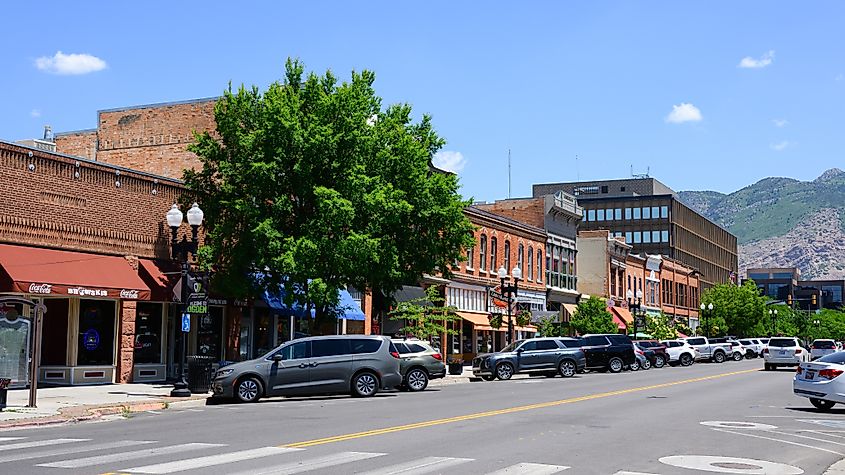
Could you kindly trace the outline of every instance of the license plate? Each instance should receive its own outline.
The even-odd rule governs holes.
[[[816,373],[814,372],[816,371],[806,370],[805,373],[805,379],[810,380],[814,379]]]
[[[787,352],[784,350],[780,350],[779,353],[780,356],[782,356],[786,355]]]

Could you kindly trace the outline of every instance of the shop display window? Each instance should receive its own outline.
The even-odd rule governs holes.
[[[78,366],[95,365],[114,365],[114,347],[116,302],[108,300],[80,300],[77,362]]]
[[[44,366],[63,366],[67,364],[68,328],[69,299],[44,299],[43,303],[46,307],[46,312],[44,316],[41,332],[42,336],[40,349],[41,355],[40,365]]]
[[[136,364],[156,364],[161,363],[162,327],[162,304],[154,303],[138,302],[136,310],[135,336],[134,349],[134,360]]]
[[[218,360],[223,358],[221,342],[222,342],[223,314],[224,307],[214,306],[209,306],[209,313],[199,316],[197,326],[197,341],[196,354],[202,356],[211,356]]]

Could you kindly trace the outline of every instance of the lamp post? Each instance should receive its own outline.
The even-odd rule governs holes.
[[[775,336],[776,332],[776,323],[778,311],[777,309],[769,309],[769,314],[772,321],[772,329],[771,336]]]
[[[512,311],[511,309],[513,300],[518,294],[518,284],[522,277],[521,270],[518,266],[513,268],[511,272],[511,275],[513,279],[513,285],[507,285],[506,282],[508,278],[507,269],[502,265],[498,270],[498,275],[501,282],[501,293],[506,296],[507,306],[508,325],[507,340],[507,344],[510,344],[513,340],[513,330]]]
[[[198,228],[203,223],[204,213],[195,202],[188,211],[187,216],[188,223],[191,227],[191,237],[189,241],[187,236],[183,236],[181,242],[178,238],[178,231],[183,221],[183,214],[178,205],[174,203],[166,215],[166,221],[171,230],[171,256],[173,260],[179,262],[181,266],[182,287],[181,292],[181,302],[183,310],[187,310],[188,281],[191,265],[189,260],[191,255],[196,256],[198,245]],[[177,380],[174,384],[174,389],[170,392],[170,397],[190,397],[191,393],[185,377],[185,366],[187,346],[185,331],[181,336],[181,353]]]
[[[636,293],[629,288],[626,293],[626,296],[629,309],[631,309],[633,313],[633,321],[634,325],[632,338],[635,339],[637,338],[637,318],[640,313],[641,308],[641,304],[643,295],[642,290],[637,290]],[[633,299],[636,295],[636,300]]]
[[[705,336],[709,338],[709,317],[708,313],[712,313],[714,306],[712,302],[708,304],[701,303],[700,307],[701,313],[702,318],[703,316],[704,322],[704,326]],[[707,310],[708,312],[704,312]]]

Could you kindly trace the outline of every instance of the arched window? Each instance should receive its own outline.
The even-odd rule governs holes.
[[[510,243],[507,239],[504,244],[504,266],[509,273],[511,269]]]
[[[497,266],[497,237],[491,237],[490,262],[490,272],[497,272],[498,267]]]
[[[467,250],[467,263],[466,265],[467,269],[473,269],[474,267],[474,245]]]
[[[523,244],[519,244],[518,247],[517,262],[517,266],[521,271],[524,270],[524,248]]]
[[[528,252],[528,262],[527,277],[529,281],[533,280],[534,276],[533,250],[534,249],[529,247]]]
[[[542,251],[538,249],[536,259],[537,257],[537,282],[542,282],[543,269],[542,258]]]
[[[480,251],[479,255],[480,261],[480,270],[486,270],[487,244],[487,236],[482,234],[480,238]]]

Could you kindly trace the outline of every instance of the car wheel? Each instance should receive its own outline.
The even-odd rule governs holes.
[[[688,353],[684,353],[680,355],[679,359],[682,366],[690,366],[693,362],[693,358]]]
[[[236,397],[239,402],[249,403],[253,403],[258,401],[262,395],[263,391],[261,382],[255,377],[248,377],[238,382],[236,390]]]
[[[641,369],[645,370],[649,370],[651,367],[652,366],[650,361],[647,359],[645,359],[642,364],[641,367]]]
[[[713,361],[717,363],[723,363],[725,360],[725,354],[722,352],[718,352],[713,355]]]
[[[623,362],[619,357],[614,357],[609,361],[608,366],[609,371],[613,373],[617,373],[621,372],[624,366]]]
[[[514,367],[509,363],[500,363],[496,368],[496,375],[499,380],[509,380],[513,375],[514,371]]]
[[[832,401],[818,399],[814,398],[810,398],[810,403],[818,409],[826,412],[832,409],[832,408],[836,403]]]
[[[485,381],[492,381],[495,379],[495,375],[484,375],[480,377]]]
[[[571,360],[564,360],[559,363],[558,371],[561,376],[565,378],[573,377],[577,373],[577,368],[575,362]]]
[[[772,370],[772,368],[770,364],[766,363],[764,363],[764,371],[768,371]]]
[[[662,356],[658,355],[655,360],[654,367],[658,369],[659,369],[665,366],[666,364],[665,358]]]
[[[429,382],[428,374],[423,370],[418,368],[414,368],[407,374],[405,384],[410,391],[415,392],[424,390],[427,386]]]
[[[378,391],[379,385],[378,378],[373,373],[367,372],[362,372],[354,377],[352,381],[352,386],[351,393],[353,397],[369,397],[375,395]]]
[[[741,361],[743,359],[743,355],[741,353],[737,352],[733,353],[733,360],[739,362],[737,361]]]

